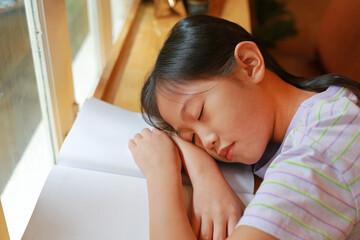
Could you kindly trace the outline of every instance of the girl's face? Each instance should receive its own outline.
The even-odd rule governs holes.
[[[254,164],[259,160],[272,136],[274,124],[274,112],[273,104],[261,85],[259,84],[242,82],[232,77],[224,77],[208,80],[200,80],[185,84],[175,90],[181,94],[167,91],[161,88],[157,90],[157,102],[160,113],[164,120],[174,128],[179,136],[183,139],[190,142],[192,141],[207,152],[216,159],[227,162],[239,162],[247,164]]]

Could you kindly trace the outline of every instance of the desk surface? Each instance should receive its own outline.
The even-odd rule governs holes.
[[[123,108],[134,111],[140,111],[140,94],[142,86],[147,76],[150,72],[155,62],[158,53],[166,36],[171,28],[181,17],[176,15],[155,19],[153,3],[141,3],[141,4],[134,23],[132,32],[127,42],[124,46],[125,50],[123,54],[118,59],[111,74],[112,82],[111,90],[102,99],[106,101]],[[250,13],[248,0],[224,0],[208,14],[219,17],[235,22],[239,24],[249,31],[250,29]]]

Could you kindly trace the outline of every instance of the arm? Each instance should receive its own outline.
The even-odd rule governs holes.
[[[259,229],[249,226],[245,226],[243,225],[236,228],[231,236],[229,236],[228,240],[250,240],[254,239],[269,240],[276,240],[277,238],[264,232],[259,230]]]
[[[182,195],[181,168],[181,162],[178,150],[167,134],[159,130],[155,129],[151,132],[149,129],[145,129],[129,141],[129,148],[136,162],[147,179],[149,202],[150,228],[150,239],[196,239],[187,217]]]
[[[129,141],[129,147],[133,155],[136,162],[144,174],[147,180],[148,188],[150,216],[150,239],[167,239],[180,240],[187,239],[196,239],[195,235],[191,228],[190,224],[187,217],[182,196],[181,184],[181,160],[176,146],[166,134],[158,130],[154,129],[152,133],[149,129],[144,129],[141,134],[137,134],[134,138]],[[254,228],[244,226],[240,226],[234,232],[230,239],[276,239]]]
[[[179,239],[196,239],[187,217],[182,195],[182,184],[180,171],[174,172],[169,171],[167,173],[150,176],[147,178],[149,201],[150,231],[150,239],[176,239],[175,236]]]
[[[214,238],[215,239],[223,239],[233,231],[245,208],[244,205],[226,181],[215,160],[203,150],[198,147],[175,136],[172,137],[176,143],[182,155],[183,165],[189,176],[193,187],[193,202],[190,213],[190,221],[196,236],[200,236],[200,239]]]

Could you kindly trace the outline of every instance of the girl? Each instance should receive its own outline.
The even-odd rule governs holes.
[[[191,16],[182,20],[175,25],[159,54],[156,64],[142,91],[141,102],[148,121],[157,128],[152,131],[145,129],[129,141],[129,147],[137,163],[147,178],[150,210],[150,234],[152,239],[223,239],[227,236],[231,239],[360,239],[359,209],[360,197],[360,127],[359,106],[360,84],[345,77],[337,75],[326,75],[309,79],[297,78],[283,70],[264,49],[259,42],[239,26],[228,21],[207,16]],[[264,179],[255,196],[242,215],[243,205],[221,176],[213,158],[221,161],[242,163],[254,166],[255,173]],[[182,201],[181,182],[181,165],[187,170],[194,189],[193,210],[189,221]],[[178,136],[172,139],[165,132]]]

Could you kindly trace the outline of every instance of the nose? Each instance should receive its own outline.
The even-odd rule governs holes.
[[[218,137],[216,133],[215,133],[209,129],[204,127],[203,127],[198,130],[198,135],[205,150],[214,150],[218,141]]]

